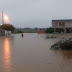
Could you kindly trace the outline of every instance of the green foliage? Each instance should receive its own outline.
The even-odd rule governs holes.
[[[72,50],[72,38],[68,39],[61,40],[53,45],[52,44],[51,49],[56,49],[54,50],[58,49],[67,50]]]
[[[50,27],[51,28],[47,28],[46,31],[46,33],[53,33],[54,31],[54,29]]]
[[[10,24],[5,24],[1,25],[1,28],[6,30],[13,31],[15,30],[14,26]]]
[[[24,33],[20,30],[18,30],[17,33]]]
[[[52,27],[46,29],[46,33],[53,33],[54,32],[54,28],[50,28]],[[64,29],[62,28],[57,28],[56,27],[55,32],[59,33],[64,32]]]

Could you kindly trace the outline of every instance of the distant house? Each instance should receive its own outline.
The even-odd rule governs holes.
[[[55,31],[56,28],[60,28],[64,29],[64,33],[68,32],[66,31],[72,32],[72,19],[65,19],[63,20],[52,20],[52,26],[54,29]]]
[[[5,30],[5,35],[8,36],[6,35],[11,35],[11,31],[9,31]]]
[[[1,28],[0,29],[0,36],[6,35],[5,34],[5,30]]]
[[[5,29],[0,28],[0,36],[10,35],[11,33],[11,31],[3,30]]]
[[[46,33],[46,29],[44,28],[39,28],[37,32],[38,33]]]

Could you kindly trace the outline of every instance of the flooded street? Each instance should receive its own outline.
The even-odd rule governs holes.
[[[50,50],[50,46],[56,42],[60,40],[58,39],[45,39],[44,35],[40,35],[35,33],[30,34],[32,33],[25,33],[23,38],[22,39],[21,34],[15,34],[11,36],[7,37],[0,37],[0,72],[72,72],[72,51],[63,51],[57,50],[59,51]]]

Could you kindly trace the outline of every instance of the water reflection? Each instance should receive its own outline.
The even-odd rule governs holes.
[[[61,56],[65,59],[72,59],[72,50],[59,50],[55,51],[56,50],[52,51],[57,55]]]
[[[5,38],[4,43],[4,48],[3,53],[4,57],[3,55],[3,60],[4,66],[3,64],[4,70],[6,72],[10,72],[11,68],[11,50],[9,38]]]
[[[15,34],[14,37],[11,37],[11,36],[7,38],[8,37],[4,37],[0,38],[0,72],[71,72],[72,70],[72,51],[60,51],[62,50],[58,51],[60,50],[56,51],[56,50],[54,51],[50,50],[50,46],[56,42],[60,40],[58,39],[48,39],[50,40],[42,39],[44,38],[40,36],[42,35],[32,34],[24,34],[24,38],[21,37],[21,34]]]
[[[66,50],[62,51],[61,52],[65,58],[70,59],[72,59],[72,51],[64,51]]]

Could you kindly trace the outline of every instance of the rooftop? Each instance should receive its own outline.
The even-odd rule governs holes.
[[[52,20],[52,22],[72,22],[72,19],[63,19],[61,20]]]

